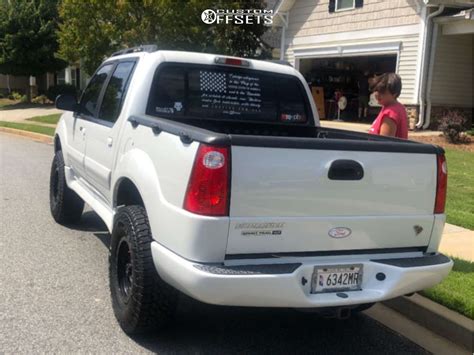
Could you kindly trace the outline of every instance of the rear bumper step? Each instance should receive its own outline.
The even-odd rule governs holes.
[[[437,265],[449,263],[450,259],[446,256],[442,254],[436,254],[434,255],[427,255],[422,257],[412,258],[405,258],[383,259],[377,259],[371,261],[375,262],[405,268]]]
[[[301,308],[343,306],[382,301],[430,287],[440,282],[450,272],[453,262],[442,254],[403,259],[399,258],[370,259],[373,256],[362,256],[356,261],[349,261],[344,257],[318,261],[313,260],[301,262],[230,266],[200,264],[184,259],[156,242],[152,242],[152,254],[157,271],[164,280],[176,288],[194,298],[207,303],[222,305],[268,307],[288,307]],[[344,298],[341,297],[341,292],[311,293],[311,279],[315,266],[348,264],[355,263],[363,265],[362,290],[344,292]],[[385,275],[383,280],[375,276],[381,273]]]

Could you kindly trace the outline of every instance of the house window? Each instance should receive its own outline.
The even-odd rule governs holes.
[[[72,67],[68,67],[56,73],[56,85],[60,85],[67,84],[73,85],[77,87],[78,83],[78,79],[77,72],[76,68]],[[66,73],[68,71],[69,69],[70,75],[68,79]]]
[[[62,71],[57,72],[56,77],[56,83],[57,85],[61,85],[66,83],[65,80],[65,69],[61,70]]]
[[[334,10],[339,11],[350,10],[355,8],[355,0],[336,0],[336,9]]]
[[[364,2],[363,0],[329,0],[328,9],[329,13],[339,12],[344,11],[351,10],[364,7],[363,6]]]

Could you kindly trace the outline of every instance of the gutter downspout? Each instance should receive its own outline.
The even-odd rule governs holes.
[[[288,25],[288,13],[281,13],[279,12],[277,13],[283,23],[281,37],[280,56],[280,60],[284,60],[285,45],[286,29]]]
[[[431,96],[432,84],[433,72],[436,50],[437,41],[438,37],[438,28],[439,26],[437,22],[434,22],[431,47],[430,52],[428,74],[426,88],[426,113],[422,129],[426,129],[429,127],[431,119],[431,111],[432,105]]]
[[[443,12],[445,7],[444,5],[439,5],[438,9],[434,12],[428,15],[425,21],[425,27],[426,25],[425,34],[425,39],[422,50],[423,50],[420,84],[419,98],[420,106],[419,118],[415,128],[419,129],[424,127],[425,110],[426,92],[426,87],[425,83],[427,71],[428,60],[430,59],[431,55],[429,57],[425,52],[429,49],[431,54],[431,46],[427,47],[429,42],[428,37],[430,34],[429,27],[430,29],[430,22],[433,17],[437,16]]]

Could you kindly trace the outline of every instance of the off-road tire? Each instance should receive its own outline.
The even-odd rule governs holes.
[[[50,208],[52,216],[57,223],[65,225],[76,223],[80,220],[84,207],[84,201],[72,190],[66,184],[64,162],[62,151],[57,151],[52,162],[50,178]]]
[[[135,205],[120,208],[115,218],[110,245],[109,267],[110,289],[114,313],[122,329],[128,334],[137,334],[162,329],[168,325],[173,318],[176,308],[178,297],[178,292],[159,277],[153,262],[151,251],[152,236],[146,212],[143,207]]]

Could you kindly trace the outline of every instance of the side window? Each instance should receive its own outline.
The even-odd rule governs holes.
[[[280,78],[279,83],[277,89],[276,87],[279,106],[279,121],[284,122],[292,122],[303,123],[308,121],[305,98],[304,93],[297,81],[293,78]]]
[[[171,114],[174,116],[182,116],[187,108],[184,106],[185,92],[185,73],[183,69],[178,67],[178,68],[169,67],[160,71],[157,78],[156,78],[151,90],[147,113],[152,115],[167,114]]]
[[[97,106],[99,98],[103,85],[106,80],[109,73],[113,66],[113,64],[106,64],[98,70],[98,72],[93,76],[83,94],[81,100],[79,112],[85,115],[94,117],[96,114]]]
[[[120,113],[123,101],[124,101],[130,79],[131,73],[133,70],[135,63],[133,62],[123,62],[118,64],[111,77],[107,87],[101,104],[99,116],[100,119],[112,122],[116,121]]]

